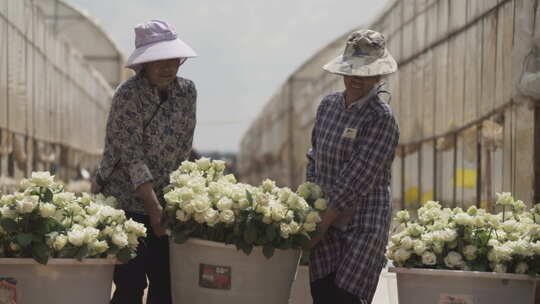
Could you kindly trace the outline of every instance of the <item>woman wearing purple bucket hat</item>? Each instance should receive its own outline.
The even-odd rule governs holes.
[[[191,150],[196,118],[196,102],[197,92],[192,81],[176,76],[180,66],[189,58],[197,56],[192,48],[178,38],[175,29],[164,21],[152,20],[135,27],[135,42],[136,48],[127,61],[126,67],[134,69],[137,73],[118,87],[114,95],[108,119],[103,156],[92,186],[92,193],[102,192],[106,195],[114,196],[128,217],[145,224],[149,229],[147,238],[138,245],[138,255],[128,263],[116,266],[114,274],[115,290],[111,304],[133,304],[142,303],[144,290],[149,282],[147,304],[172,304],[170,282],[168,241],[163,223],[163,189],[168,183],[169,174],[178,168],[182,161],[188,158]]]
[[[366,304],[371,303],[381,270],[385,263],[385,256],[391,213],[389,184],[391,177],[391,167],[399,137],[399,129],[390,106],[379,98],[382,76],[397,72],[397,64],[385,47],[385,40],[382,34],[371,30],[358,30],[348,37],[343,55],[337,57],[324,66],[324,70],[344,77],[345,91],[331,94],[324,98],[318,108],[312,135],[312,148],[308,153],[307,180],[319,184],[329,199],[328,208],[323,217],[318,235],[312,239],[310,258],[311,291],[314,304]]]

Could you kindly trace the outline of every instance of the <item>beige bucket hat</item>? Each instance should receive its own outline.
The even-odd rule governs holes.
[[[387,75],[397,71],[398,66],[395,60],[390,54],[386,48],[386,44],[384,36],[380,33],[369,29],[364,29],[353,32],[348,37],[343,55],[340,55],[322,67],[323,69],[331,73],[340,75],[365,77],[381,75]]]

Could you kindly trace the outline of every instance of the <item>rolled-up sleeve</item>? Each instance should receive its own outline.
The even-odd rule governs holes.
[[[353,154],[349,161],[343,166],[338,178],[333,187],[330,196],[330,205],[342,211],[353,207],[357,193],[364,196],[368,193],[377,177],[382,171],[385,165],[393,159],[399,139],[399,129],[394,117],[389,114],[379,116],[370,126],[368,130],[358,146],[355,147]]]
[[[134,98],[135,94],[129,91],[129,88],[121,88],[114,95],[108,119],[106,135],[108,140],[113,148],[116,161],[118,165],[126,169],[129,174],[133,190],[135,190],[143,183],[154,180],[148,166],[145,162],[145,154],[143,148],[143,119],[141,107]]]

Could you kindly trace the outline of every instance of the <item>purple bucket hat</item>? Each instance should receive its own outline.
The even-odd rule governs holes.
[[[177,37],[177,33],[173,26],[164,21],[156,20],[152,20],[135,26],[135,49],[128,59],[126,65],[127,68],[136,69],[140,64],[148,62],[177,58],[189,58],[197,56],[196,52],[188,45]]]

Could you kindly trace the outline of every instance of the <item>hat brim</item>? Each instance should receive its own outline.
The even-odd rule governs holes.
[[[154,61],[178,58],[191,58],[197,56],[196,52],[187,44],[179,39],[171,40],[161,41],[142,46],[134,50],[128,59],[125,66],[128,68],[135,68],[141,64]]]
[[[392,74],[397,71],[398,67],[397,63],[393,57],[386,51],[384,56],[366,65],[366,61],[356,57],[349,57],[345,59],[342,55],[335,58],[325,65],[323,67],[324,70],[331,73],[346,76],[354,76],[367,77]]]

